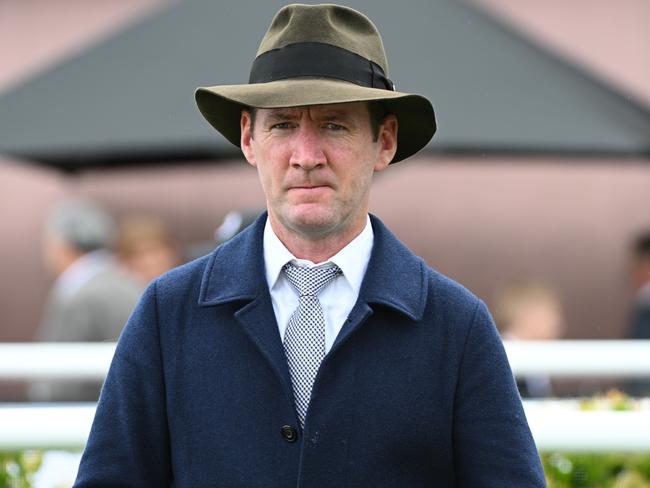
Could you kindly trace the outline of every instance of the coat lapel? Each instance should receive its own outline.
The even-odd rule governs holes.
[[[293,401],[289,369],[277,325],[270,297],[268,292],[260,296],[237,311],[235,316],[251,339],[270,364],[283,385],[288,397]]]
[[[391,308],[405,316],[408,322],[414,322],[422,319],[427,301],[428,286],[426,280],[426,264],[401,243],[386,227],[379,219],[370,215],[374,236],[374,244],[367,270],[361,287],[359,297],[331,350],[330,354],[340,347],[354,331],[364,323],[373,312],[377,305]]]
[[[284,388],[288,396],[292,399],[290,376],[284,351],[277,325],[266,278],[263,254],[263,233],[267,214],[263,213],[251,226],[215,250],[207,263],[202,282],[199,300],[199,306],[216,306],[235,302],[238,306],[235,317],[251,340],[270,364]]]

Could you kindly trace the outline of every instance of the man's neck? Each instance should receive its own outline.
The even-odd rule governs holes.
[[[348,230],[344,232],[322,236],[309,236],[290,231],[283,226],[279,224],[269,214],[269,221],[274,232],[278,238],[284,245],[296,258],[308,260],[314,263],[321,263],[326,261],[330,258],[335,255],[351,242],[362,232],[365,227],[367,217],[365,214],[362,219]]]

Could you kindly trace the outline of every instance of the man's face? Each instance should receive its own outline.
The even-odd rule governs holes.
[[[243,111],[241,121],[242,136],[241,147],[248,161],[257,168],[266,198],[271,223],[286,231],[312,240],[335,235],[354,237],[363,227],[368,209],[368,200],[372,174],[385,168],[391,161],[396,151],[397,119],[389,115],[380,126],[377,141],[373,137],[367,105],[360,102],[295,108],[257,109],[254,128],[251,128],[250,113]]]

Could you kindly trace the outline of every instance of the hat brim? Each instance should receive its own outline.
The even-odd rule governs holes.
[[[241,110],[246,107],[269,108],[292,107],[364,101],[381,101],[390,113],[394,114],[398,120],[398,140],[397,151],[391,163],[400,161],[416,153],[428,143],[436,131],[436,122],[433,108],[429,100],[422,96],[361,86],[348,82],[331,79],[313,78],[298,78],[263,83],[201,87],[196,90],[195,97],[198,108],[207,121],[229,141],[238,147],[240,146],[240,118]]]

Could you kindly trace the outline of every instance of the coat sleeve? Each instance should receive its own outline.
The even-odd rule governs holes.
[[[537,450],[531,434],[502,342],[487,308],[483,302],[479,301],[466,338],[461,360],[454,409],[454,422],[453,426],[455,469],[459,488],[481,487],[486,488],[537,488],[546,486],[543,471]]]
[[[93,487],[133,488],[138,487],[166,487],[172,484],[164,375],[161,355],[156,297],[156,286],[155,281],[146,291],[127,324],[119,340],[100,398],[90,434],[81,462],[77,478],[74,486],[78,488]]]

